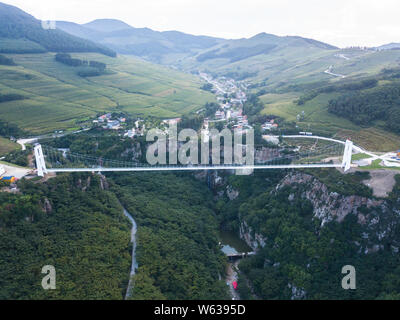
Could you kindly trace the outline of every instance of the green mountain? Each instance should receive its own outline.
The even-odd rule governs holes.
[[[101,19],[82,25],[61,21],[57,23],[58,28],[71,34],[98,42],[111,48],[119,53],[135,55],[159,63],[178,66],[186,70],[191,71],[211,66],[217,68],[237,62],[245,62],[250,58],[266,55],[277,52],[281,54],[293,50],[310,49],[308,53],[335,50],[336,47],[314,40],[295,36],[289,37],[279,37],[271,34],[261,33],[249,39],[230,40],[203,36],[195,36],[176,31],[157,32],[147,28],[134,28],[119,20],[107,19]]]
[[[235,62],[259,55],[268,54],[274,50],[281,50],[305,47],[309,47],[330,50],[338,48],[332,46],[315,40],[298,37],[279,37],[271,34],[261,33],[249,39],[231,40],[221,46],[201,54],[196,57],[197,62],[202,62],[215,59],[227,59],[231,63]]]
[[[224,75],[239,79],[249,78],[261,81],[275,73],[280,74],[286,69],[297,68],[306,62],[318,59],[323,56],[333,56],[333,53],[339,49],[335,47],[315,40],[294,36],[281,37],[265,33],[261,33],[251,38],[245,39],[228,40],[209,49],[201,52],[194,57],[188,57],[177,62],[177,65],[184,70],[199,70],[204,71],[218,75]]]
[[[83,27],[88,28],[94,30],[98,32],[112,32],[132,28],[131,26],[119,20],[113,19],[98,19],[91,22],[84,24],[83,23]]]
[[[265,33],[261,33],[251,38],[233,39],[222,39],[203,36],[195,36],[176,31],[157,32],[147,28],[135,28],[121,21],[112,19],[100,19],[81,25],[74,23],[61,21],[57,23],[58,28],[73,35],[97,42],[111,48],[121,54],[134,55],[161,64],[174,66],[186,72],[196,72],[201,71],[209,73],[215,76],[226,76],[241,80],[247,80],[260,90],[287,92],[294,91],[303,91],[318,85],[339,82],[345,79],[352,80],[379,73],[383,68],[397,66],[400,56],[400,50],[383,50],[395,48],[395,43],[382,48],[382,50],[355,48],[340,49],[331,45],[311,39],[295,36],[278,36]]]
[[[50,51],[67,52],[95,52],[104,54],[110,56],[116,56],[116,53],[106,47],[84,39],[79,38],[57,29],[45,28],[49,26],[42,27],[42,22],[21,10],[16,7],[2,3],[0,3],[0,53],[42,53]]]
[[[378,47],[377,47],[374,49],[381,50],[395,50],[400,49],[400,43],[390,43],[388,44],[382,45]]]
[[[195,54],[200,51],[211,47],[224,41],[221,39],[203,36],[195,36],[176,31],[170,31],[162,32],[154,31],[148,28],[135,28],[121,21],[112,19],[99,19],[86,24],[81,25],[74,23],[62,21],[57,21],[57,28],[76,36],[98,42],[111,48],[119,53],[139,56],[155,62],[166,63],[169,56],[182,57]]]

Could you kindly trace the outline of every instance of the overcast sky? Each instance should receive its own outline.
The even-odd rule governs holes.
[[[400,42],[400,0],[239,0],[84,0],[0,0],[0,1],[17,6],[39,19],[48,20],[63,20],[81,23],[85,23],[98,18],[109,18],[120,19],[135,27],[148,27],[158,31],[175,30],[200,35],[207,35],[228,38],[250,37],[258,33],[263,32],[279,35],[298,35],[323,41],[342,47],[354,45],[367,46],[374,46],[392,42]]]

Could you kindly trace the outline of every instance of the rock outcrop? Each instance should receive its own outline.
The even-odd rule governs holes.
[[[358,218],[359,223],[364,224],[366,223],[366,218],[363,213],[359,212],[360,207],[365,207],[368,209],[384,205],[384,201],[371,199],[355,195],[349,196],[341,195],[335,192],[330,192],[327,186],[311,175],[296,172],[287,175],[276,187],[276,193],[285,186],[289,186],[300,193],[300,197],[309,200],[312,204],[314,209],[313,213],[315,218],[318,218],[321,222],[321,226],[328,222],[335,220],[341,223],[348,214],[356,214]],[[295,194],[291,194],[288,199],[290,202],[294,200]]]
[[[51,213],[53,209],[51,204],[48,198],[46,197],[43,202],[43,211],[48,214],[50,214]]]
[[[355,244],[359,247],[359,252],[366,254],[376,252],[384,249],[385,244],[390,243],[390,247],[393,253],[399,252],[400,244],[400,236],[397,231],[400,226],[400,198],[397,204],[392,204],[385,200],[364,197],[356,195],[346,196],[330,191],[326,185],[311,175],[299,172],[293,172],[284,177],[272,192],[278,193],[286,187],[290,187],[290,193],[287,200],[291,202],[298,198],[310,201],[313,208],[313,219],[319,221],[320,228],[332,221],[342,222],[347,216],[351,214],[357,217],[357,221],[361,225],[363,230],[360,241]],[[240,218],[240,237],[254,250],[264,247],[268,240],[261,234],[256,233],[248,224],[244,219]]]
[[[240,224],[239,232],[240,236],[240,238],[244,240],[247,244],[247,245],[253,249],[253,251],[257,251],[260,247],[264,247],[266,243],[267,239],[260,234],[253,232],[252,228],[245,222],[247,221],[242,220]]]

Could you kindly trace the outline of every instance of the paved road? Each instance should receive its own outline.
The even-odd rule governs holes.
[[[336,74],[332,72],[333,66],[331,66],[326,70],[323,72],[325,73],[336,77],[345,78],[347,77],[345,75],[337,74]]]
[[[26,139],[21,139],[17,140],[17,143],[21,145],[22,149],[22,151],[25,151],[26,149],[26,144],[31,144],[36,142],[39,140],[36,138],[30,138]]]
[[[27,138],[22,138],[18,140],[17,139],[17,143],[21,145],[23,151],[26,150],[26,144],[31,144],[37,142],[41,139],[54,138],[59,138],[67,135],[76,134],[90,130],[90,128],[86,128],[86,129],[79,130],[72,132],[57,133],[41,135],[39,136]]]
[[[316,139],[334,142],[336,143],[345,144],[345,142],[337,139],[324,137],[319,136],[293,135],[282,135],[283,138],[303,138]],[[382,156],[377,155],[360,147],[353,144],[353,150],[357,151],[357,152],[366,154],[370,156],[374,160],[379,159],[384,160],[388,160],[389,155],[394,155],[392,154],[386,154]],[[391,161],[395,161],[396,160],[390,159]],[[275,137],[280,137],[278,136],[272,136]]]

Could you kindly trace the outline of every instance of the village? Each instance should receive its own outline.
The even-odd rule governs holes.
[[[201,71],[199,75],[206,83],[211,85],[211,90],[216,96],[218,107],[214,114],[205,118],[202,125],[203,135],[207,136],[211,127],[217,123],[221,123],[222,126],[244,133],[253,127],[249,122],[248,117],[244,112],[244,105],[247,100],[246,92],[248,89],[249,84],[243,81],[238,81],[225,77],[214,78],[210,75]],[[114,130],[123,131],[123,136],[130,138],[144,136],[146,129],[156,128],[162,134],[167,135],[169,126],[177,124],[183,119],[179,118],[165,119],[159,121],[138,118],[129,124],[125,116],[106,113],[93,120],[93,126],[101,127],[106,130]],[[264,123],[261,128],[263,132],[278,129],[278,124],[272,119]],[[204,111],[204,108],[195,112],[198,114]]]
[[[252,129],[248,122],[247,116],[243,114],[243,106],[247,99],[245,91],[247,88],[247,83],[237,83],[235,80],[224,77],[220,77],[214,80],[212,76],[205,73],[200,73],[200,77],[212,86],[211,90],[215,95],[220,108],[216,111],[213,119],[204,119],[203,129],[208,130],[210,123],[217,122],[224,122],[229,125],[234,129],[239,129],[244,131],[248,129]]]
[[[223,76],[214,79],[211,75],[203,72],[198,73],[202,79],[212,86],[211,90],[216,96],[217,101],[219,105],[219,109],[216,111],[213,119],[208,118],[204,119],[203,129],[208,130],[211,123],[224,122],[225,126],[244,133],[248,130],[253,128],[251,124],[249,124],[248,118],[243,109],[247,99],[246,92],[248,89],[249,84],[243,81],[237,81]],[[262,131],[275,130],[278,126],[278,124],[274,123],[274,120],[270,120],[262,125]]]

